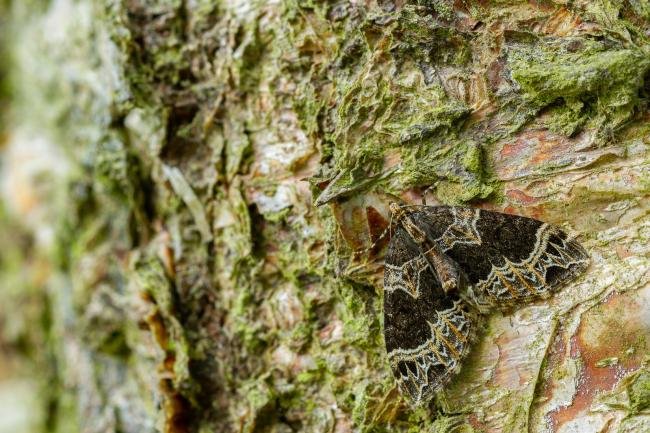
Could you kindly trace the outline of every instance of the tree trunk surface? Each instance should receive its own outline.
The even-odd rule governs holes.
[[[0,349],[0,431],[166,433],[223,432],[637,433],[650,431],[650,5],[646,0],[469,1],[433,0],[407,1],[85,0],[17,1],[0,1],[0,120],[2,203],[0,214]],[[388,364],[383,338],[383,259],[391,199],[416,204],[462,204],[537,218],[576,234],[592,259],[587,271],[550,299],[489,316],[462,371],[427,405],[413,408],[399,392]]]

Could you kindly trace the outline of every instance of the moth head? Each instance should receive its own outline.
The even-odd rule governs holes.
[[[403,216],[405,212],[403,207],[401,206],[396,202],[389,202],[389,207],[392,217],[399,221],[402,216]]]

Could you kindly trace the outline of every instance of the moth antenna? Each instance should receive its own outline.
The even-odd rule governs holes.
[[[424,190],[422,193],[422,200],[421,198],[422,204],[423,206],[427,206],[426,198],[426,194],[430,191],[436,189],[438,185],[439,181],[440,180],[436,180],[435,182],[430,185],[426,188]]]
[[[411,204],[407,205],[402,205],[399,207],[405,208],[418,207],[422,207],[422,205],[420,204]]]

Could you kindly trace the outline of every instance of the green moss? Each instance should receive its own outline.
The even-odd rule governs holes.
[[[318,198],[316,204],[324,204],[337,197],[346,196],[374,187],[396,192],[415,186],[430,185],[453,172],[452,182],[465,192],[462,196],[447,202],[465,202],[475,197],[488,195],[491,191],[483,179],[479,146],[470,139],[457,133],[471,110],[464,102],[455,98],[436,81],[428,82],[422,65],[431,63],[459,65],[467,61],[463,56],[469,53],[468,43],[463,35],[430,19],[425,8],[407,6],[394,14],[395,20],[391,26],[382,28],[378,37],[376,28],[369,19],[365,32],[364,52],[356,54],[359,59],[366,58],[373,49],[377,57],[375,45],[391,47],[389,63],[369,59],[358,67],[347,81],[338,84],[341,89],[334,136],[333,169],[329,177],[317,179],[317,184],[329,179],[328,185]],[[397,147],[401,154],[401,165],[389,169],[384,167],[386,155]]]
[[[628,384],[627,389],[630,401],[631,409],[632,413],[638,413],[650,407],[650,373],[646,370],[641,370],[636,376],[632,382]]]
[[[467,421],[466,416],[439,416],[434,421],[431,426],[427,431],[431,433],[475,433],[476,431]],[[414,429],[412,433],[416,433]]]
[[[474,141],[451,138],[449,142],[444,144],[434,141],[423,143],[416,149],[404,149],[405,157],[400,179],[404,186],[415,186],[435,184],[437,198],[444,203],[451,204],[462,204],[477,198],[487,198],[494,190],[494,186],[489,184],[486,180],[481,148]]]
[[[481,149],[479,146],[471,144],[467,146],[467,150],[464,156],[462,161],[463,167],[467,169],[470,172],[479,175],[483,172],[483,161]]]
[[[313,385],[316,385],[322,381],[323,377],[323,373],[324,373],[322,369],[317,368],[313,370],[301,372],[296,376],[295,381],[298,383]]]
[[[469,41],[467,36],[453,27],[442,23],[437,19],[433,18],[427,8],[410,5],[406,5],[398,14],[395,35],[396,42],[395,50],[399,53],[398,57],[399,61],[404,61],[403,55],[417,61],[422,61],[432,64],[441,64],[458,66],[466,64],[471,61],[471,53]],[[453,18],[453,4],[445,0],[426,0],[445,21]]]
[[[645,0],[631,0],[627,2],[634,12],[634,13],[647,20],[650,20],[650,3]]]
[[[285,208],[283,209],[278,211],[272,212],[268,212],[264,214],[264,218],[268,221],[274,223],[282,222],[291,213],[291,209],[289,208]]]
[[[183,327],[177,316],[177,301],[172,284],[165,272],[162,263],[155,257],[141,256],[133,263],[134,275],[142,291],[150,295],[153,299],[164,321],[166,337],[166,346],[160,349],[174,353],[174,383],[180,388],[186,388],[191,382],[189,370],[190,350]]]
[[[453,0],[425,0],[425,3],[429,3],[434,9],[438,14],[448,20],[453,19],[454,15],[454,9]]]
[[[583,109],[585,105],[582,101],[574,99],[562,99],[562,101],[557,105],[548,109],[548,114],[550,118],[547,123],[548,128],[552,131],[568,136],[572,136],[583,127],[588,118],[583,114]]]
[[[571,135],[584,127],[596,129],[602,139],[610,138],[611,134],[632,118],[642,103],[639,91],[643,88],[645,77],[650,67],[650,58],[644,50],[628,48],[582,38],[568,38],[560,40],[541,40],[535,46],[514,46],[508,57],[513,79],[519,86],[521,94],[521,103],[518,108],[516,127],[540,112],[544,108],[551,107],[546,125],[555,131]]]
[[[244,347],[248,353],[258,353],[267,346],[265,333],[259,322],[248,316],[254,310],[255,302],[254,293],[251,287],[247,285],[242,285],[241,290],[236,298],[232,308],[231,313],[235,318],[234,329]]]
[[[247,403],[247,410],[248,414],[242,419],[241,430],[243,432],[251,433],[263,430],[265,426],[272,425],[277,416],[276,409],[276,403],[277,397],[272,388],[264,381],[255,381],[248,384],[244,384],[242,392]]]
[[[147,227],[146,204],[146,196],[149,186],[143,176],[142,163],[128,145],[128,140],[122,130],[112,130],[97,144],[96,153],[94,157],[94,167],[93,178],[96,183],[97,194],[107,193],[116,199],[115,208],[124,206],[133,216],[135,221],[132,229],[141,236],[146,236]]]

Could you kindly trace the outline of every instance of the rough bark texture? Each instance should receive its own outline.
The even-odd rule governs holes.
[[[650,111],[650,5],[646,0],[504,1],[402,1],[90,0],[14,1],[1,1],[0,80],[3,197],[0,262],[2,339],[1,378],[12,372],[40,390],[26,400],[42,431],[73,432],[437,432],[638,432],[650,430],[650,218]],[[579,233],[594,262],[586,274],[551,300],[491,318],[462,373],[428,407],[410,408],[398,393],[386,359],[382,333],[382,260],[388,201],[397,197],[409,202],[468,204],[535,217]],[[2,395],[15,392],[3,379]]]

